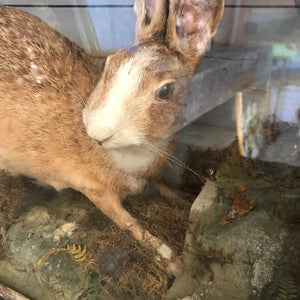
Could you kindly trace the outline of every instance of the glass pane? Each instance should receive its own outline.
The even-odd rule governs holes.
[[[0,299],[76,299],[80,300],[113,299],[251,300],[298,299],[300,294],[299,226],[300,206],[300,0],[224,0],[224,11],[222,0],[0,0]]]

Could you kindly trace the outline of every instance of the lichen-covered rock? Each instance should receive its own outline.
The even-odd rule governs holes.
[[[218,172],[215,189],[207,188],[213,184],[208,181],[196,200],[198,208],[204,207],[204,209],[194,209],[195,203],[192,207],[190,217],[192,222],[191,231],[187,235],[185,258],[186,266],[184,274],[176,279],[168,294],[169,299],[187,299],[219,300],[262,299],[275,299],[278,288],[278,278],[285,272],[289,273],[295,281],[299,278],[299,265],[297,272],[293,265],[297,254],[297,238],[299,242],[299,226],[293,226],[299,217],[300,205],[300,190],[298,184],[297,172],[296,168],[283,165],[253,161],[235,156],[230,156],[222,163]],[[253,207],[240,216],[234,206],[235,189],[240,186],[245,187],[243,198],[244,203],[256,203]],[[232,218],[224,221],[224,214],[235,211]],[[290,243],[292,247],[285,247]],[[206,192],[211,190],[211,194]]]
[[[19,290],[33,298],[40,299],[76,299],[87,289],[88,281],[88,277],[85,273],[82,265],[68,257],[65,253],[61,253],[51,256],[41,269],[38,269],[37,263],[46,252],[53,247],[58,246],[57,231],[71,223],[65,223],[65,220],[57,219],[51,215],[45,207],[34,207],[23,216],[17,219],[15,224],[11,227],[7,233],[5,259],[0,260],[0,269],[5,271],[0,273],[0,281]],[[72,241],[72,234],[69,230],[66,235],[60,233],[60,237],[66,237]]]

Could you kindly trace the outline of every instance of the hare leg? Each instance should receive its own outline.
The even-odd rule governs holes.
[[[159,239],[155,237],[149,232],[141,227],[137,220],[130,215],[123,207],[121,203],[120,199],[117,194],[113,193],[112,191],[108,192],[100,193],[99,194],[95,191],[85,190],[84,193],[92,202],[122,230],[126,230],[130,231],[133,236],[140,242],[147,247],[153,248],[160,256],[166,264],[166,269],[168,273],[177,274],[180,272],[180,267],[172,250],[172,249]]]
[[[177,200],[181,199],[167,184],[165,181],[161,180],[158,180],[154,182],[154,184],[156,188],[161,196],[166,198],[169,199]]]

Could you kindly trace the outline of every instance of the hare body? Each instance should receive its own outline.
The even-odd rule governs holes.
[[[64,186],[63,182],[59,183],[59,174],[68,162],[64,160],[68,158],[71,165],[73,155],[81,151],[88,151],[90,140],[86,138],[84,126],[80,120],[84,102],[102,74],[90,63],[88,57],[75,45],[68,41],[37,18],[21,11],[5,7],[0,7],[0,97],[1,101],[0,120],[0,134],[1,138],[0,155],[14,171],[36,178],[47,183],[58,181],[55,187],[59,188]],[[67,156],[61,156],[61,152],[67,152]],[[82,155],[82,160],[86,156]]]
[[[84,194],[122,229],[131,231],[134,237],[147,246],[154,247],[164,260],[168,262],[169,272],[175,271],[171,262],[174,258],[172,250],[161,241],[142,228],[123,208],[120,199],[126,195],[141,190],[146,179],[156,174],[174,147],[172,136],[176,129],[176,122],[183,104],[187,81],[203,54],[202,50],[208,39],[207,34],[215,31],[223,10],[223,4],[221,0],[215,5],[200,4],[200,10],[206,9],[204,20],[195,32],[204,31],[203,43],[196,41],[194,29],[176,40],[179,21],[183,22],[180,30],[185,30],[186,23],[191,19],[188,15],[192,11],[199,18],[199,5],[197,1],[186,0],[186,7],[178,7],[182,1],[150,0],[136,0],[135,8],[138,18],[136,30],[136,45],[120,51],[108,58],[103,72],[95,66],[81,49],[37,18],[27,13],[6,7],[0,6],[0,167],[35,178],[58,189],[73,188]],[[170,4],[170,14],[167,20],[168,6]],[[202,28],[206,23],[208,28]]]

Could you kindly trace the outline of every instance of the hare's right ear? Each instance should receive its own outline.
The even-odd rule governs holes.
[[[176,51],[180,52],[186,59],[192,63],[200,60],[203,56],[209,42],[216,32],[219,23],[223,14],[224,4],[224,0],[170,0],[169,16],[167,22],[167,31],[166,40],[170,47]]]
[[[164,42],[166,30],[166,22],[168,15],[167,16],[169,0],[136,0],[135,2],[134,9],[137,16],[136,28],[135,37],[135,44],[137,44],[151,40],[154,40],[158,42]]]

